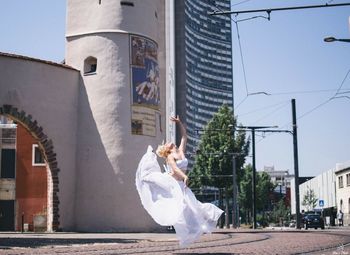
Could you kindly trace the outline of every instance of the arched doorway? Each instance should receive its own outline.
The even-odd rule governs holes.
[[[39,126],[37,121],[32,119],[34,118],[24,111],[20,111],[16,108],[9,105],[4,105],[0,107],[0,116],[4,116],[12,120],[20,127],[19,132],[24,135],[27,133],[32,137],[34,142],[32,148],[33,165],[47,168],[46,171],[47,182],[44,184],[47,190],[47,197],[41,211],[35,215],[29,215],[36,221],[38,226],[42,226],[42,222],[44,219],[46,227],[45,230],[50,231],[57,231],[59,228],[59,210],[58,206],[59,202],[58,195],[58,186],[59,182],[58,175],[59,170],[52,140],[45,134],[43,128]],[[0,195],[0,205],[2,202],[2,214],[0,211],[0,217],[5,215],[10,229],[13,225],[9,219],[12,210],[14,214],[13,230],[22,230],[23,228],[24,219],[27,215],[22,215],[22,212],[17,209],[25,203],[19,199],[19,198],[11,203],[11,199],[1,199]],[[16,176],[11,173],[0,179],[2,186],[8,180],[7,184],[11,184],[11,177],[15,180]],[[5,162],[12,162],[13,152],[7,149],[4,153],[11,159]],[[18,185],[23,185],[16,180],[12,182]],[[19,193],[23,187],[17,187]],[[43,159],[39,159],[42,154]],[[16,204],[18,208],[15,208]]]

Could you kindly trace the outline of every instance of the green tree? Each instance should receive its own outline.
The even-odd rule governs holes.
[[[232,171],[233,155],[235,155],[236,161],[236,166],[237,184],[240,180],[242,175],[242,167],[249,149],[249,144],[246,140],[245,132],[241,131],[233,132],[237,125],[237,121],[234,117],[231,109],[227,105],[223,105],[213,117],[204,129],[195,158],[195,163],[190,175],[191,181],[191,187],[197,189],[206,186],[216,187],[224,190],[227,206],[228,204],[228,198],[231,197],[232,191]]]
[[[232,175],[232,168],[233,154],[236,154],[236,168],[237,180],[239,181],[242,175],[242,167],[245,161],[245,158],[248,153],[249,144],[246,140],[245,132],[240,131],[234,132],[234,138],[233,135],[233,131],[236,126],[237,122],[233,116],[233,112],[227,105],[223,105],[213,117],[205,128],[200,140],[198,150],[195,158],[195,162],[191,176],[191,187],[198,188],[205,186],[213,186],[219,188],[232,188],[232,178],[228,178],[227,175]]]
[[[243,214],[243,219],[244,217],[246,223],[250,223],[250,219],[252,211],[252,166],[249,164],[244,167],[243,175],[239,186],[240,188],[239,196],[239,200],[240,208]],[[265,172],[257,172],[256,179],[256,210],[262,212],[262,218],[265,218],[265,212],[268,206],[270,201],[269,196],[276,186],[271,182],[270,176]]]
[[[276,223],[284,224],[283,223],[283,222],[288,220],[290,215],[290,208],[286,207],[285,203],[283,199],[282,199],[277,202],[277,203],[274,207],[274,208],[271,214],[271,218],[270,220]]]
[[[302,205],[307,207],[307,211],[309,211],[315,208],[317,204],[318,198],[317,200],[316,195],[314,191],[315,190],[313,190],[309,188],[303,198]]]
[[[244,222],[249,223],[251,222],[252,204],[252,166],[249,164],[244,167],[243,171],[243,175],[239,184],[239,193],[238,200],[240,207],[241,214]]]
[[[257,198],[256,205],[257,211],[266,211],[269,204],[269,198],[270,194],[274,191],[275,185],[271,182],[271,178],[270,175],[265,172],[258,172],[257,177],[257,189],[256,187]]]

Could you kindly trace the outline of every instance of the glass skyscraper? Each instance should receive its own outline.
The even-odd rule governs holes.
[[[233,103],[232,58],[231,27],[231,20],[229,15],[208,15],[215,10],[226,11],[230,11],[230,0],[175,0],[175,48],[176,60],[175,64],[176,68],[176,113],[179,114],[186,123],[188,136],[187,153],[195,153],[200,138],[201,130],[205,127],[214,114],[217,112],[221,105],[226,104],[232,107]]]

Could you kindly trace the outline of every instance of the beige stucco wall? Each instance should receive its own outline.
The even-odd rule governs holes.
[[[60,227],[67,230],[74,228],[74,217],[75,185],[76,161],[76,143],[77,121],[79,77],[79,73],[75,70],[55,64],[51,64],[37,60],[19,56],[0,54],[0,105],[9,104],[17,108],[19,112],[23,111],[28,115],[32,115],[32,120],[36,120],[39,126],[43,127],[43,132],[52,140],[60,172],[58,173],[59,181],[59,193],[58,191],[59,203]]]
[[[350,226],[350,185],[348,185],[347,180],[347,175],[350,175],[350,162],[348,162],[344,164],[338,164],[337,167],[337,171],[335,172],[336,178],[336,195],[337,193],[336,202],[338,212],[341,209],[343,213],[343,224],[346,226]],[[342,176],[343,182],[343,187],[339,187],[339,177]]]
[[[155,147],[165,138],[165,121],[164,117],[165,105],[165,59],[164,16],[164,1],[154,0],[133,1],[134,7],[120,6],[120,1],[110,0],[103,0],[100,5],[96,2],[92,3],[87,1],[72,0],[68,2],[67,15],[67,29],[66,64],[83,71],[84,60],[91,55],[97,59],[97,69],[96,74],[82,75],[82,84],[79,97],[79,116],[77,158],[78,167],[75,214],[76,229],[83,231],[153,231],[159,228],[142,207],[135,185],[135,175],[138,163],[149,144]],[[131,91],[129,34],[144,36],[158,43],[158,61],[160,69],[161,122],[157,116],[155,136],[131,135]]]

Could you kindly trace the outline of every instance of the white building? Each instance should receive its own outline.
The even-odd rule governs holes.
[[[66,50],[65,65],[13,54],[0,53],[0,114],[12,119],[29,130],[38,143],[48,164],[49,195],[47,208],[49,225],[55,230],[72,231],[150,231],[160,229],[143,208],[135,187],[135,175],[139,160],[145,152],[148,145],[156,146],[165,140],[167,130],[165,110],[167,90],[166,63],[166,13],[164,0],[135,0],[131,1],[109,0],[95,1],[67,0]]]
[[[337,164],[336,171],[335,170],[336,184],[336,190],[337,194],[336,199],[336,203],[338,211],[338,213],[340,209],[343,213],[343,224],[349,226],[350,224],[350,162],[346,162],[348,163],[341,164]]]
[[[263,171],[267,173],[271,178],[271,182],[277,185],[275,189],[275,191],[281,193],[286,194],[286,190],[291,187],[291,180],[295,179],[294,178],[294,175],[289,174],[289,170],[275,170],[274,166],[264,166],[264,170]]]
[[[316,211],[323,211],[324,216],[330,216],[333,223],[335,218],[336,199],[335,168],[327,171],[299,185],[299,190],[300,212],[305,211],[311,210]],[[303,203],[304,198],[308,191],[312,191],[314,192],[317,202],[315,208],[307,208],[307,206],[304,206]],[[294,214],[296,213],[295,191],[294,178],[291,183],[291,213]]]

